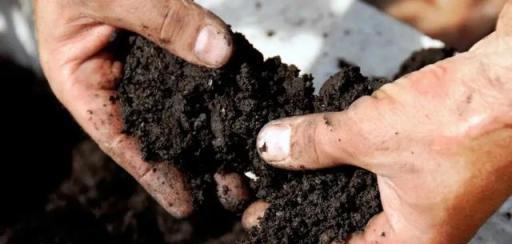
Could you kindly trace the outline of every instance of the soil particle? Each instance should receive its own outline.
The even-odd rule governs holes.
[[[265,142],[259,149],[260,154],[261,153],[263,153],[267,152],[267,146]]]
[[[512,218],[512,212],[506,212],[504,215],[506,219],[510,221]]]

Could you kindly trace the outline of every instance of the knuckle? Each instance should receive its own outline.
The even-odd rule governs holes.
[[[492,62],[492,64],[485,60],[478,60],[478,69],[483,77],[482,82],[480,89],[484,89],[487,91],[495,91],[512,90],[508,81],[512,78],[509,74],[508,67],[503,67],[496,64],[497,62]]]
[[[392,140],[396,137],[388,122],[386,121],[391,115],[388,108],[385,103],[381,103],[380,100],[372,97],[366,97],[360,101],[353,109],[349,109],[346,114],[347,118],[347,130],[350,134],[349,136],[355,140],[346,148],[348,152],[357,158],[367,158],[378,152],[388,151],[392,146]]]
[[[417,75],[413,75],[409,78],[413,80],[415,79],[419,79],[429,81],[436,81],[444,79],[447,75],[448,73],[448,69],[444,63],[442,62],[438,62],[440,63],[437,63],[426,66],[418,72],[414,73]]]
[[[187,5],[179,4],[169,4],[166,11],[164,16],[162,17],[162,21],[160,26],[159,31],[158,41],[162,44],[172,44],[173,41],[183,33],[186,27],[187,19],[187,15],[188,9]]]

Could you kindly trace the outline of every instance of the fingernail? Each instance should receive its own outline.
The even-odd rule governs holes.
[[[218,67],[225,63],[229,57],[231,50],[231,41],[229,36],[223,31],[221,31],[211,25],[207,25],[201,29],[197,37],[195,45],[194,50],[196,57],[206,64],[210,66]]]
[[[288,156],[290,152],[291,130],[290,126],[279,124],[268,124],[263,128],[258,136],[257,141],[257,148],[260,155],[265,161],[269,162],[273,162],[285,160]]]

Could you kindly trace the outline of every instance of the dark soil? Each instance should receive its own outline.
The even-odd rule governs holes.
[[[298,68],[281,63],[279,58],[264,59],[241,35],[235,34],[235,52],[233,58],[224,68],[217,70],[208,69],[189,64],[140,37],[134,36],[129,37],[124,77],[119,86],[120,98],[123,109],[126,132],[138,137],[145,159],[152,161],[165,161],[178,165],[187,173],[196,197],[197,209],[206,203],[210,204],[215,198],[212,177],[219,170],[235,171],[241,174],[251,171],[260,178],[249,183],[256,197],[269,201],[271,206],[262,223],[262,228],[251,233],[250,243],[313,243],[346,237],[349,233],[361,229],[370,218],[381,210],[375,176],[365,171],[348,167],[318,172],[286,172],[266,166],[257,155],[255,141],[257,133],[268,121],[288,116],[325,111],[340,111],[360,96],[367,95],[385,82],[381,80],[372,80],[362,76],[356,67],[346,65],[341,72],[332,77],[321,90],[319,97],[313,96],[312,76],[300,76]]]
[[[125,64],[125,74],[119,88],[124,115],[126,132],[138,137],[146,160],[165,161],[179,165],[189,174],[195,191],[200,193],[196,198],[199,205],[205,198],[203,189],[212,183],[212,174],[218,170],[242,172],[267,169],[261,162],[255,149],[255,139],[260,128],[270,120],[287,116],[314,112],[312,76],[299,76],[299,69],[282,64],[278,57],[264,61],[262,55],[257,51],[241,36],[237,34],[235,38],[236,50],[234,58],[225,68],[218,70],[204,68],[189,64],[171,55],[142,38],[131,37]]]
[[[261,229],[251,230],[251,243],[329,243],[334,239],[344,240],[347,235],[357,230],[361,230],[370,218],[382,210],[375,176],[367,171],[350,167],[341,168],[312,172],[285,172],[274,169],[266,169],[267,172],[262,172],[265,189],[259,191],[258,197],[271,202],[271,206],[267,211],[261,223]],[[345,64],[339,72],[326,81],[315,100],[315,112],[339,111],[348,107],[353,101],[362,96],[369,94],[387,81],[376,79],[367,79],[360,74],[359,68]]]
[[[408,59],[403,62],[399,71],[395,76],[396,80],[404,75],[420,69],[430,64],[432,64],[449,57],[455,55],[456,51],[455,49],[446,47],[447,48],[435,48],[425,49],[419,50],[413,53]]]
[[[28,214],[41,210],[41,205],[45,203],[49,194],[58,187],[62,179],[68,175],[70,170],[69,163],[71,159],[71,151],[74,142],[78,140],[78,128],[64,109],[46,88],[45,83],[29,70],[16,65],[5,58],[0,57],[0,79],[3,83],[0,97],[2,104],[2,123],[3,129],[2,158],[0,162],[0,191],[2,195],[0,202],[0,233],[3,225],[10,225],[19,218]]]
[[[77,125],[48,89],[47,83],[28,70],[0,57],[0,80],[5,81],[2,97],[4,106],[3,112],[7,129],[3,137],[9,142],[2,145],[3,158],[0,167],[0,188],[3,196],[0,202],[0,243],[45,244],[56,244],[147,243],[151,244],[166,243],[233,243],[245,235],[235,216],[225,217],[219,222],[216,218],[176,220],[162,209],[137,183],[134,179],[119,167],[91,141],[87,140]]]
[[[190,166],[179,163],[187,171],[194,187],[198,204],[204,209],[214,194],[209,192],[212,185],[211,172],[220,168],[241,172],[251,170],[261,178],[250,184],[255,196],[273,202],[263,221],[261,229],[251,231],[248,238],[238,222],[239,216],[219,210],[205,217],[203,211],[189,219],[177,220],[170,216],[125,172],[113,162],[90,139],[79,143],[84,137],[67,113],[49,92],[45,83],[29,71],[0,58],[0,77],[7,87],[3,95],[5,121],[8,129],[5,134],[8,144],[3,145],[3,161],[0,167],[2,192],[4,196],[0,202],[0,243],[74,243],[234,243],[241,240],[251,243],[302,243],[325,242],[336,237],[342,237],[353,230],[360,229],[370,217],[380,209],[374,176],[368,172],[350,167],[316,172],[286,172],[267,167],[256,156],[251,143],[245,143],[235,156],[243,156],[242,152],[248,153],[248,161],[232,160],[233,164],[211,160],[212,165],[205,165],[195,160],[190,162]],[[257,91],[265,91],[252,98],[257,102],[257,108],[268,106],[268,113],[258,120],[245,116],[243,111],[233,120],[240,122],[249,119],[259,126],[269,119],[295,114],[343,109],[358,96],[369,93],[384,82],[363,78],[356,67],[341,65],[341,72],[333,76],[322,89],[318,98],[310,97],[310,77],[299,78],[295,68],[283,65],[276,59],[235,66],[236,60],[222,71],[206,71],[228,73],[240,66],[247,67],[247,76],[258,82]],[[173,59],[186,70],[196,70],[188,65],[139,39],[140,44],[160,55],[162,60]],[[236,91],[235,85],[229,85],[232,80],[227,79],[227,90]],[[229,153],[235,145],[221,144]],[[162,77],[162,71],[155,68],[155,77]],[[252,128],[250,124],[245,130],[257,132],[259,128]],[[276,98],[278,94],[295,99]],[[255,51],[252,58],[262,59]],[[147,61],[155,57],[142,55]],[[255,140],[251,134],[246,140]],[[303,91],[302,95],[292,91]],[[295,82],[289,81],[294,76]],[[223,90],[222,86],[215,91]]]
[[[73,151],[72,174],[55,192],[51,194],[43,212],[33,214],[24,218],[9,231],[9,244],[24,244],[28,243],[49,244],[116,243],[120,244],[131,243],[146,243],[150,244],[167,243],[233,243],[245,234],[240,225],[228,220],[222,220],[231,224],[229,229],[212,228],[219,222],[206,219],[198,219],[176,220],[162,209],[130,176],[107,157],[92,141],[86,140],[78,145]]]

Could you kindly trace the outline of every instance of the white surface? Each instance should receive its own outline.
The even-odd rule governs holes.
[[[481,227],[479,231],[470,243],[471,244],[508,244],[512,243],[512,221],[510,217],[512,213],[512,197],[507,200],[507,201],[487,222],[484,226]]]
[[[12,59],[19,64],[32,69],[37,73],[40,71],[39,63],[37,57],[37,51],[35,39],[34,28],[32,18],[32,10],[31,8],[32,0],[0,0],[0,55],[8,57]]]
[[[351,0],[240,0],[198,0],[197,2],[209,8],[220,16],[228,23],[232,24],[234,30],[241,32],[267,57],[280,55],[284,62],[296,65],[305,72],[312,73],[315,78],[315,85],[318,89],[326,78],[337,71],[337,59],[342,58],[360,66],[364,74],[374,76],[383,76],[390,77],[395,74],[403,60],[409,56],[412,52],[423,47],[439,47],[444,45],[382,14],[376,10],[359,2]],[[512,197],[480,230],[470,244],[505,244],[512,243],[512,222],[505,217],[505,213],[512,211]],[[275,32],[271,37],[266,34],[270,31]],[[324,38],[324,32],[329,35]]]
[[[317,87],[337,70],[338,59],[343,58],[360,66],[364,74],[374,76],[383,76],[390,77],[395,74],[403,60],[409,56],[412,51],[425,47],[442,46],[441,42],[435,41],[404,25],[357,1],[345,0],[283,0],[277,1],[265,0],[261,1],[239,0],[220,1],[216,0],[199,0],[197,2],[210,9],[232,25],[233,29],[242,33],[267,57],[280,55],[284,62],[294,64],[306,73],[312,73],[315,78],[315,86]],[[276,33],[269,37],[268,32]]]

